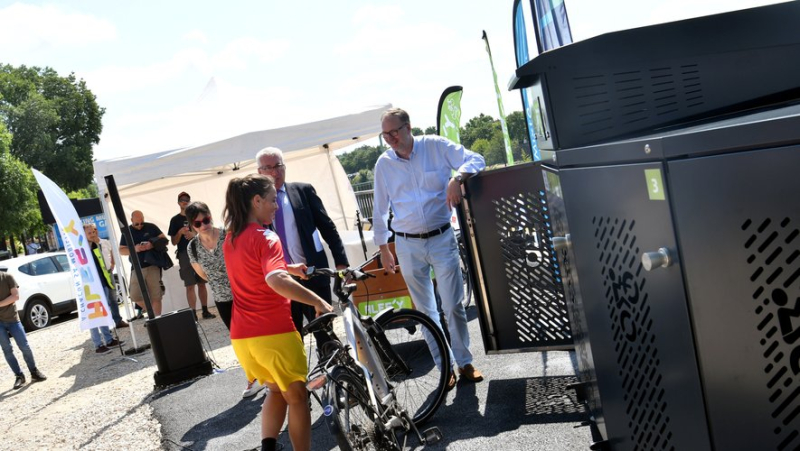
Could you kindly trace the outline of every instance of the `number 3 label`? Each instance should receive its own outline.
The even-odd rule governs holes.
[[[659,169],[647,169],[644,171],[647,185],[649,200],[665,200],[665,195],[663,185],[661,170]]]

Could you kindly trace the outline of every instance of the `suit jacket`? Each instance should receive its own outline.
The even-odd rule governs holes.
[[[286,192],[293,211],[307,265],[323,268],[330,267],[324,250],[317,252],[314,243],[313,234],[317,229],[331,251],[335,265],[349,265],[343,243],[338,233],[335,225],[328,215],[322,202],[311,184],[295,182],[296,183],[285,183]],[[328,285],[330,281],[323,277],[316,277],[309,280],[323,284]]]

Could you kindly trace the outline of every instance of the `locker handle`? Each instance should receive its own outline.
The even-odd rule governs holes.
[[[643,253],[641,259],[643,267],[647,271],[651,271],[660,268],[666,268],[672,265],[673,261],[670,252],[667,248],[663,247],[654,252],[647,252]]]
[[[559,251],[571,248],[572,243],[571,242],[571,238],[570,234],[567,234],[563,237],[552,237],[552,245],[555,251]]]

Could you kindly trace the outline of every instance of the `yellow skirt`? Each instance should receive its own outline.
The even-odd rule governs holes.
[[[290,384],[298,381],[302,382],[306,381],[308,371],[306,354],[301,335],[296,331],[287,333],[242,339],[232,339],[232,346],[236,355],[246,374],[248,380],[258,379],[260,383],[266,382],[278,385],[281,391],[287,391]]]

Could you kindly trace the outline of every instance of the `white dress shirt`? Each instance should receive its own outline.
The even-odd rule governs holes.
[[[386,244],[391,234],[387,225],[390,206],[394,214],[391,227],[398,232],[417,234],[432,231],[450,222],[451,212],[446,203],[446,189],[453,170],[462,173],[477,173],[485,168],[485,160],[480,154],[467,150],[464,146],[435,135],[414,136],[413,147],[409,160],[401,159],[393,149],[389,149],[379,157],[374,170],[374,194],[373,217],[374,243],[378,245]]]

